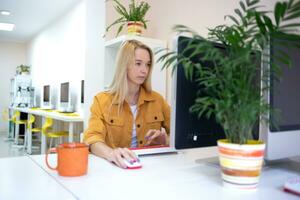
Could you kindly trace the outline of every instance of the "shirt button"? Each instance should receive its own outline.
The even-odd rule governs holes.
[[[157,120],[157,117],[155,115],[154,119]]]
[[[110,120],[111,123],[113,123],[113,120]]]
[[[143,144],[143,141],[141,140],[140,139],[139,144]]]
[[[137,124],[137,127],[140,128],[140,124]]]

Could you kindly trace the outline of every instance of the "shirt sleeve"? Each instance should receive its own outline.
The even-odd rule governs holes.
[[[164,117],[163,126],[166,130],[167,134],[170,135],[170,107],[166,100],[163,99],[163,113]]]
[[[106,128],[104,121],[103,112],[100,103],[99,104],[100,98],[98,100],[97,96],[96,96],[90,109],[91,114],[90,117],[88,125],[88,128],[85,130],[84,135],[84,142],[89,145],[90,145],[97,142],[101,142],[105,143],[105,139],[107,131]]]

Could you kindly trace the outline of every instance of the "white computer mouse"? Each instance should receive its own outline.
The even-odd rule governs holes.
[[[124,162],[127,167],[127,169],[138,169],[142,167],[142,165],[140,161],[136,161],[131,163],[125,159],[123,159]]]

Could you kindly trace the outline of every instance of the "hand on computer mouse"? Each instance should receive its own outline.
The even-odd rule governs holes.
[[[127,148],[115,148],[114,150],[113,148],[107,159],[112,162],[116,164],[118,166],[125,169],[127,168],[127,166],[124,161],[125,160],[129,161],[130,164],[130,161],[134,162],[138,160],[138,158],[133,151],[132,151]]]
[[[123,161],[127,167],[127,169],[138,169],[142,167],[142,165],[140,161],[139,160],[133,161],[129,161],[125,159]]]

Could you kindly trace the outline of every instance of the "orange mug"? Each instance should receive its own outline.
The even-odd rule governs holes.
[[[59,175],[64,176],[78,176],[85,175],[87,172],[88,160],[88,155],[89,151],[87,145],[83,143],[66,143],[58,145],[58,147],[49,149],[46,154],[45,161],[46,159],[46,164],[49,168],[53,170],[57,170]],[[48,154],[52,152],[57,153],[57,166],[55,167],[51,167],[48,162]]]

